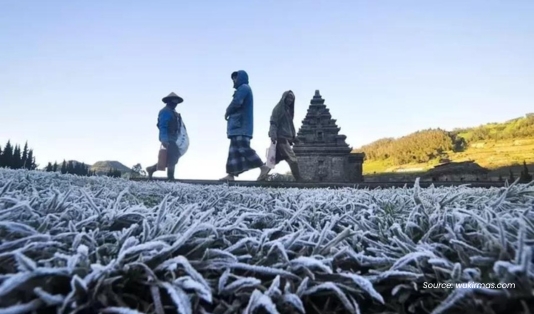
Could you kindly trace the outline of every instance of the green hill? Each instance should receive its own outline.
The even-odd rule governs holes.
[[[383,138],[354,150],[366,154],[363,170],[366,175],[389,173],[423,172],[428,170],[440,163],[448,161],[454,162],[473,161],[483,167],[495,171],[502,175],[507,175],[510,167],[520,169],[524,160],[527,164],[534,164],[534,114],[530,113],[522,117],[500,123],[492,123],[470,128],[457,129],[450,131],[439,129],[431,129],[423,130],[398,138]]]
[[[95,171],[97,175],[104,174],[108,173],[109,169],[112,169],[117,170],[123,173],[127,172],[131,172],[131,169],[126,166],[123,164],[117,161],[98,161],[90,167],[90,171]]]

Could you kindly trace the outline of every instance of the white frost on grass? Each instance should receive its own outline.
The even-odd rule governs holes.
[[[534,283],[533,247],[534,241],[534,186],[514,183],[504,188],[433,187],[366,190],[342,189],[337,190],[319,189],[314,190],[249,188],[141,182],[103,177],[80,177],[33,171],[0,169],[0,313],[19,313],[50,308],[105,313],[131,313],[148,312],[162,314],[166,309],[186,313],[251,312],[260,308],[271,313],[328,313],[342,308],[351,313],[380,313],[397,312],[404,308],[413,313],[432,312],[455,312],[483,313],[505,302],[532,302]],[[516,283],[515,288],[491,293],[485,290],[424,289],[423,283],[456,283],[469,281]]]

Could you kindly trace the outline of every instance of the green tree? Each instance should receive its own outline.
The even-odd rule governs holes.
[[[122,175],[121,171],[120,171],[112,168],[111,167],[106,175],[109,177],[120,178]]]
[[[36,169],[38,165],[36,164],[35,159],[33,155],[33,151],[31,148],[28,152],[28,154],[26,162],[26,169],[30,170],[34,170]]]
[[[140,163],[139,163],[135,165],[131,168],[131,173],[133,177],[142,177],[146,176],[146,172],[142,167]]]
[[[22,152],[21,159],[23,168],[27,168],[26,161],[27,163],[28,157],[28,146],[26,141]]]
[[[21,157],[21,151],[19,145],[15,145],[14,148],[12,160],[12,168],[14,169],[18,169],[22,168],[23,165]]]
[[[35,163],[35,159],[33,155],[33,151],[31,149],[26,155],[27,148],[27,144],[26,144],[22,153],[19,145],[13,145],[9,140],[0,155],[0,167],[5,167],[13,169],[18,169],[23,168],[31,170],[34,170],[38,167]],[[30,161],[29,163],[25,162],[26,158]]]
[[[84,164],[86,163],[83,163],[79,164],[79,175],[84,176],[88,176],[88,170],[89,170],[87,165]]]
[[[12,168],[13,154],[13,148],[9,139],[8,141],[4,148],[0,161],[0,167]]]
[[[76,163],[74,164],[73,165],[73,174],[79,175],[80,176],[82,172],[81,168],[81,164],[80,163]]]
[[[74,169],[74,165],[72,161],[68,161],[67,164],[67,173],[71,174],[75,174]]]
[[[52,172],[53,170],[53,166],[49,161],[45,169],[46,172]]]
[[[64,159],[61,167],[61,174],[66,174],[67,172],[67,164],[65,160]]]

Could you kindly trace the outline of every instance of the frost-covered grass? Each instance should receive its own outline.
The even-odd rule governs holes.
[[[476,189],[463,187],[449,188],[366,190],[283,190],[159,183],[144,183],[101,177],[79,177],[37,172],[0,170],[0,313],[231,313],[493,313],[529,313],[524,310],[533,306],[534,186],[512,185],[506,188]],[[471,282],[516,283],[512,289],[424,289],[425,283]]]

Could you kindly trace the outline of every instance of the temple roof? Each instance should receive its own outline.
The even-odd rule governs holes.
[[[325,103],[318,89],[314,95],[310,102],[307,113],[297,134],[300,143],[294,145],[295,154],[316,153],[346,154],[350,153],[351,149],[346,142],[346,136],[339,134],[340,129],[337,125]]]

